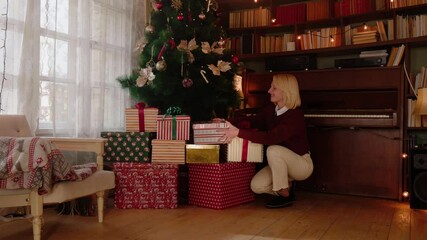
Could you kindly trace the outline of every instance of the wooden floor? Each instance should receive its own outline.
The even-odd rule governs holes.
[[[106,209],[104,224],[97,223],[96,217],[89,217],[58,215],[51,209],[45,209],[45,220],[43,234],[43,239],[71,239],[75,240],[92,239],[109,239],[150,240],[162,239],[181,240],[219,240],[223,239],[244,240],[248,239],[265,240],[281,239],[364,240],[369,239],[418,240],[427,240],[427,210],[410,209],[408,203],[380,199],[302,192],[297,192],[297,201],[292,207],[279,209],[268,209],[263,206],[264,198],[259,198],[254,202],[222,210],[215,210],[185,205],[180,206],[176,209],[145,209],[141,210],[131,209],[123,210],[111,208]],[[30,220],[19,220],[0,223],[0,239],[32,239],[32,230]]]

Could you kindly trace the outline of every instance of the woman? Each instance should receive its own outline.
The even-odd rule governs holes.
[[[239,129],[228,122],[229,126],[223,138],[225,143],[229,143],[233,138],[238,137],[246,139],[256,143],[267,145],[267,159],[268,165],[259,171],[253,178],[251,182],[251,187],[252,191],[258,194],[265,193],[276,196],[266,204],[266,207],[275,208],[289,206],[294,202],[295,197],[293,180],[303,180],[307,178],[312,174],[313,168],[313,164],[310,155],[305,122],[303,113],[300,108],[301,102],[299,91],[298,83],[294,75],[288,74],[278,74],[274,76],[269,91],[271,104],[262,108],[255,119],[251,123],[251,128],[257,128],[258,132],[248,129]]]

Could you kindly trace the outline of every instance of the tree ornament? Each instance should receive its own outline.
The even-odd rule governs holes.
[[[161,10],[163,7],[163,3],[160,1],[156,3],[156,8],[157,10]]]
[[[193,84],[193,83],[192,79],[191,79],[187,77],[188,78],[184,78],[182,82],[182,84],[184,88],[188,88],[192,86]]]
[[[206,83],[210,83],[209,82],[206,76],[206,71],[202,69],[201,71],[200,69],[200,74],[201,74]]]
[[[170,38],[165,44],[167,49],[172,50],[176,47],[176,44],[173,38]]]
[[[171,6],[177,11],[181,9],[182,7],[182,1],[180,0],[172,0],[172,2]]]
[[[142,87],[146,85],[150,85],[151,83],[155,78],[155,76],[153,72],[152,73],[152,68],[149,66],[148,66],[145,68],[140,69],[139,74],[139,76],[136,81],[136,85],[139,87]]]
[[[206,16],[203,12],[198,15],[199,19],[204,20],[206,19]]]
[[[210,64],[209,63],[208,68],[212,71],[213,75],[220,76],[221,71],[222,72],[226,72],[230,70],[231,69],[230,62],[226,62],[221,60],[219,60],[216,66],[212,64]]]
[[[219,7],[219,5],[217,1],[215,0],[209,0],[210,4],[209,6],[210,10],[217,11]]]
[[[236,56],[232,56],[232,61],[235,65],[236,64],[239,62],[239,58]]]
[[[153,25],[150,24],[145,27],[145,32],[148,33],[152,34],[153,33],[155,29]]]
[[[222,12],[218,11],[217,10],[216,15],[218,18],[222,16]]]
[[[202,51],[203,53],[208,54],[213,53],[221,55],[223,54],[224,48],[220,47],[216,47],[218,46],[218,42],[214,42],[212,45],[212,48],[209,43],[210,42],[203,42],[201,43]]]
[[[162,59],[165,52],[165,51],[169,50],[173,50],[176,46],[176,44],[173,38],[172,38],[168,40],[163,44],[163,45],[160,51],[157,59],[160,61],[160,59]]]
[[[162,58],[163,59],[159,61],[155,64],[157,65],[155,66],[158,71],[162,71],[166,70],[167,65],[165,60]]]
[[[221,37],[219,41],[218,42],[218,46],[222,48],[223,48],[225,44],[225,40]]]
[[[136,52],[141,53],[148,42],[146,38],[144,37],[141,38],[136,42],[134,50]]]
[[[184,16],[183,13],[179,13],[177,17],[177,18],[179,21],[183,21],[184,20]]]
[[[200,46],[198,46],[196,41],[195,38],[191,39],[189,43],[187,40],[181,40],[180,44],[177,47],[178,50],[181,51],[186,52],[188,56],[188,61],[191,63],[193,63],[195,59],[195,58],[192,52],[190,52],[198,48]],[[183,60],[182,63],[183,65]]]

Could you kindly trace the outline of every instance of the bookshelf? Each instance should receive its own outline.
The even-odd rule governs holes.
[[[409,134],[418,128],[408,128],[408,109],[414,97],[406,76],[406,69],[413,86],[415,82],[415,74],[419,65],[426,65],[422,56],[427,46],[427,26],[425,20],[427,13],[427,1],[395,0],[391,3],[386,0],[323,0],[313,1],[259,0],[257,4],[250,0],[237,0],[233,1],[219,0],[224,18],[222,24],[227,30],[228,37],[233,38],[234,43],[229,43],[230,48],[248,68],[244,76],[243,91],[247,108],[256,108],[266,101],[266,89],[273,74],[265,66],[268,61],[290,57],[306,56],[316,61],[315,68],[304,71],[283,68],[275,71],[284,71],[296,74],[299,81],[303,82],[303,87],[327,79],[339,79],[343,81],[360,82],[360,76],[374,75],[376,78],[369,78],[373,85],[368,84],[359,90],[371,94],[377,91],[374,83],[385,83],[392,79],[399,84],[397,94],[389,94],[383,95],[390,97],[389,102],[398,103],[398,120],[395,126],[388,128],[371,126],[360,131],[352,131],[351,126],[347,129],[340,127],[326,131],[315,129],[309,131],[317,160],[318,168],[326,172],[331,168],[348,173],[331,178],[324,173],[319,173],[310,180],[302,184],[308,189],[318,191],[390,198],[402,200],[401,192],[407,190],[406,171],[401,155],[409,150],[406,140]],[[334,59],[358,57],[361,52],[385,50],[388,54],[386,63],[382,67],[351,69],[335,69]],[[357,149],[370,152],[371,163],[384,161],[394,171],[393,179],[381,179],[382,170],[367,170],[366,176],[377,176],[368,181],[355,177],[355,182],[348,182],[347,176],[357,176],[358,172],[347,171],[341,164],[352,165],[363,164],[365,158],[354,151]],[[230,27],[230,13],[252,8],[266,8],[271,12],[265,15],[268,25],[245,27],[236,23],[236,19]],[[356,154],[351,159],[339,156],[342,152],[330,155],[324,149],[334,150],[331,143],[325,143],[325,138],[342,138],[336,145],[349,151],[344,154]],[[341,88],[342,82],[337,82],[332,89],[323,89],[320,93],[329,92],[337,96],[345,95],[350,89]],[[365,31],[376,31],[375,36],[366,34],[354,41],[355,36]],[[384,142],[377,151],[368,144],[372,142]],[[392,154],[381,148],[389,143]],[[345,142],[352,142],[359,147],[348,147]],[[355,101],[355,109],[358,103],[362,104],[363,98]],[[295,42],[294,46],[288,47],[287,42]],[[393,50],[398,57],[390,58]],[[329,41],[331,36],[335,39],[332,45]],[[375,185],[377,181],[384,181],[382,185]],[[317,9],[319,16],[312,16]],[[248,19],[257,19],[258,15]],[[265,46],[266,42],[270,42],[270,46]],[[329,96],[320,96],[328,100]],[[240,46],[234,47],[237,42]]]
[[[426,30],[409,30],[408,26],[417,25],[419,29],[426,24],[423,16],[427,14],[427,2],[417,5],[392,8],[388,1],[372,0],[361,1],[370,7],[362,13],[346,14],[338,14],[336,4],[344,1],[323,0],[319,2],[327,6],[329,18],[322,18],[314,20],[306,18],[304,22],[300,19],[285,23],[282,21],[270,22],[277,15],[276,11],[284,6],[303,5],[307,2],[289,1],[259,1],[258,5],[250,1],[236,0],[238,1],[229,1],[224,5],[229,8],[228,11],[237,12],[236,6],[242,5],[240,9],[247,7],[259,7],[270,10],[268,26],[240,27],[234,26],[230,28],[228,13],[222,14],[226,16],[222,24],[228,29],[228,35],[234,42],[228,42],[229,46],[242,61],[261,61],[273,56],[309,54],[315,57],[335,56],[359,53],[366,50],[388,49],[389,54],[393,47],[398,47],[402,44],[406,45],[408,50],[414,48],[426,46],[427,34]],[[370,42],[355,44],[351,41],[352,32],[364,25],[368,25],[378,32],[375,42]],[[289,35],[288,40],[281,44],[281,50],[262,51],[262,49],[277,49],[271,47],[271,40],[269,47],[264,47],[264,37]],[[310,44],[304,44],[304,39],[311,36],[312,42],[324,42],[320,44],[315,44],[311,47],[306,47]],[[295,42],[295,50],[289,50],[285,47],[287,42]],[[330,35],[336,40],[334,44],[330,44]],[[241,46],[235,47],[236,41]],[[413,23],[417,19],[418,24]],[[378,27],[379,22],[382,26]],[[403,59],[407,56],[406,52]],[[220,4],[226,1],[222,0]]]

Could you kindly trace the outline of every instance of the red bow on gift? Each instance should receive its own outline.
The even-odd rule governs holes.
[[[139,114],[139,131],[141,132],[145,132],[145,123],[144,110],[146,106],[145,103],[141,102],[138,103],[134,105],[138,110],[139,108],[138,116]]]

